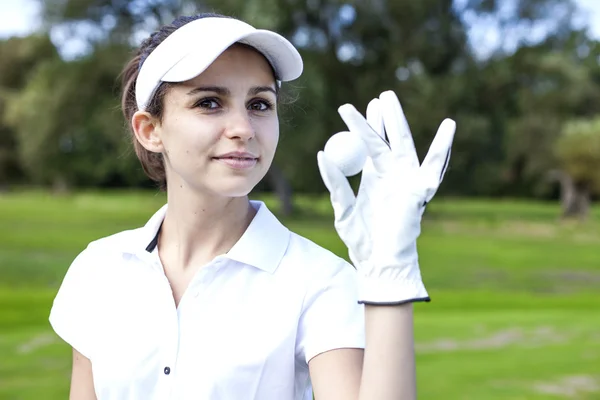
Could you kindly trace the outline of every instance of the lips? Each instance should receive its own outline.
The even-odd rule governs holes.
[[[246,157],[228,156],[222,156],[218,157],[215,157],[215,159],[219,159],[221,160],[225,159],[238,160],[257,160],[257,158],[255,157]]]
[[[234,151],[236,152],[231,152],[220,155],[214,158],[219,159],[257,159],[259,158],[255,155],[251,153],[247,152],[242,152]]]
[[[215,160],[222,163],[234,169],[240,170],[249,169],[255,166],[258,160],[258,157],[251,153],[245,152],[231,152],[213,158]]]

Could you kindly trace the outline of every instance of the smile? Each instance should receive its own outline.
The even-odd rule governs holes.
[[[253,168],[258,162],[258,158],[248,157],[236,157],[228,156],[226,157],[217,157],[213,158],[214,160],[224,164],[234,169],[239,170],[244,170]]]

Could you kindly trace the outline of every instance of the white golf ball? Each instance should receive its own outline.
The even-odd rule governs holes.
[[[361,172],[366,161],[367,157],[367,149],[362,139],[354,132],[345,131],[334,134],[327,142],[324,147],[324,152],[329,160],[331,160],[341,171],[347,177],[353,176]]]

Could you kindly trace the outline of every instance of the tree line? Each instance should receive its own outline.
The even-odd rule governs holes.
[[[294,192],[321,193],[325,190],[317,170],[316,153],[333,133],[346,129],[335,110],[348,101],[364,111],[369,100],[384,90],[395,90],[403,105],[419,152],[423,157],[439,123],[447,116],[457,121],[457,131],[450,169],[440,192],[446,195],[562,199],[565,214],[583,214],[600,187],[600,119],[600,45],[572,18],[579,11],[571,0],[525,0],[519,1],[457,0],[254,0],[187,1],[183,0],[49,0],[42,2],[43,28],[31,36],[0,41],[0,186],[28,184],[46,186],[58,190],[85,187],[151,187],[135,158],[119,107],[119,72],[132,53],[136,37],[177,15],[205,11],[218,12],[238,17],[260,27],[276,30],[296,43],[305,60],[305,73],[300,79],[284,86],[281,108],[281,139],[274,165],[260,189],[274,190],[284,196]],[[495,45],[470,42],[469,20],[493,21],[497,35],[507,39]],[[85,42],[88,50],[74,59],[64,57],[59,44],[51,41],[51,31],[57,28]],[[548,31],[535,41],[530,39],[541,26]]]

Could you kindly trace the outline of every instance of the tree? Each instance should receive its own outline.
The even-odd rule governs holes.
[[[550,197],[555,186],[547,179],[548,171],[554,168],[557,161],[552,147],[559,136],[562,124],[573,118],[590,117],[600,106],[599,80],[594,78],[594,68],[590,62],[596,59],[598,53],[583,54],[580,49],[593,43],[583,33],[574,31],[559,44],[555,37],[532,46],[522,47],[511,56],[491,61],[484,76],[489,80],[483,87],[492,89],[488,95],[482,94],[479,98],[486,100],[487,115],[496,115],[495,123],[502,126],[497,147],[502,150],[501,163],[504,195],[521,196]]]
[[[144,182],[139,165],[133,154],[118,105],[116,78],[119,74],[129,49],[118,46],[97,47],[90,56],[70,63],[57,58],[38,67],[22,91],[11,101],[6,117],[18,136],[20,161],[34,183],[45,185],[49,184],[57,190],[63,190],[72,186],[104,186],[119,181],[130,185]]]
[[[91,54],[97,49],[113,46],[127,47],[138,42],[161,23],[169,22],[176,15],[207,11],[219,12],[241,18],[259,27],[276,30],[291,40],[299,49],[305,61],[305,72],[299,80],[283,86],[284,94],[294,99],[281,105],[281,138],[273,169],[260,188],[276,191],[289,201],[291,191],[324,192],[314,156],[331,134],[346,128],[337,114],[339,105],[350,102],[364,111],[368,101],[384,90],[393,89],[399,96],[410,124],[418,151],[423,157],[440,122],[447,116],[456,119],[458,127],[450,173],[440,191],[449,194],[487,196],[550,196],[552,187],[544,178],[556,162],[552,148],[563,122],[575,117],[590,117],[600,106],[600,46],[572,24],[574,1],[568,0],[487,1],[420,0],[369,1],[321,0],[47,0],[42,3],[47,26],[72,29],[72,36],[86,30]],[[504,38],[483,57],[469,37],[469,21],[484,18]],[[531,41],[527,29],[545,29],[545,36]],[[118,108],[117,95],[111,99]],[[72,80],[83,76],[74,73]]]
[[[562,190],[561,194],[562,212],[563,217],[569,218],[574,217],[585,219],[589,214],[589,210],[591,195],[600,192],[600,116],[593,119],[579,120],[573,120],[565,124],[558,139],[555,144],[554,149],[560,168],[552,174],[560,180]]]
[[[4,187],[23,178],[23,172],[18,155],[18,143],[15,131],[8,124],[6,120],[6,111],[10,102],[27,83],[30,77],[39,66],[47,61],[58,58],[57,51],[47,35],[33,35],[25,38],[13,38],[0,42],[0,92],[0,187]]]
[[[130,0],[45,0],[40,2],[44,23],[48,28],[55,27],[65,28],[68,36],[78,36],[85,35],[82,39],[89,41],[92,47],[99,43],[118,43],[122,45],[130,44],[132,40],[132,34],[139,31],[152,31],[162,24],[171,22],[174,16],[186,11],[193,12],[195,6],[193,1],[179,0],[144,0],[140,1]]]

